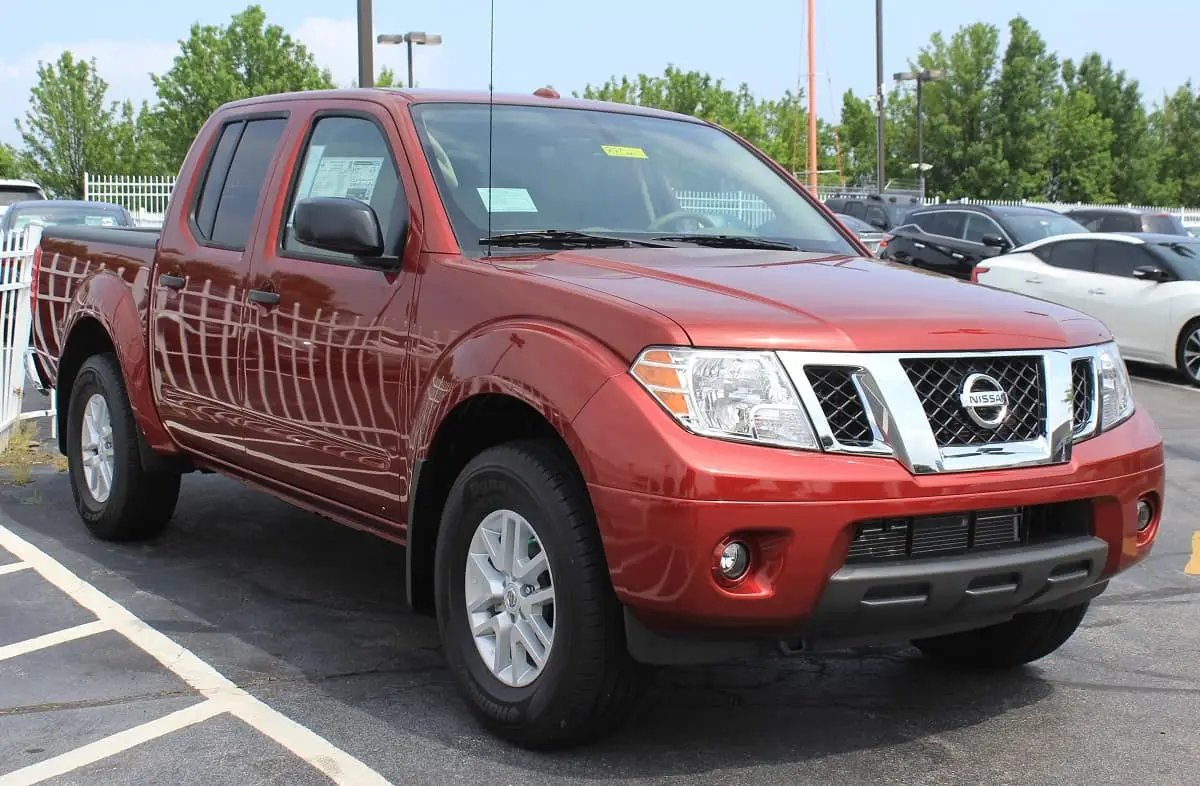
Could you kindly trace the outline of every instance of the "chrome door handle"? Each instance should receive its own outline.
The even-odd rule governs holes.
[[[168,274],[160,274],[159,282],[161,286],[173,289],[180,289],[184,287],[186,283],[185,277]]]
[[[1025,279],[1025,283],[1036,284],[1042,284],[1044,280],[1034,277],[1036,278],[1029,278]]]
[[[1102,295],[1106,294],[1106,290],[1099,288],[1088,289],[1089,294],[1098,295]]]

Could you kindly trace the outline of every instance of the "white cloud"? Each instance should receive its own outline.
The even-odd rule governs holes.
[[[64,51],[70,50],[76,58],[86,60],[95,59],[98,73],[109,85],[109,101],[132,100],[136,104],[144,100],[153,100],[154,92],[149,73],[161,73],[169,69],[178,49],[178,43],[97,40],[68,45],[59,44],[42,46],[27,56],[16,60],[0,60],[0,141],[13,143],[20,140],[12,119],[23,118],[29,104],[30,92],[36,81],[38,62],[55,62]]]
[[[335,83],[340,86],[348,86],[357,80],[358,73],[357,44],[357,23],[355,18],[336,19],[319,17],[305,19],[291,35],[308,48],[319,65],[330,69]],[[443,47],[414,47],[414,78],[418,85],[432,86]],[[374,46],[374,66],[377,75],[385,66],[392,68],[399,80],[407,80],[407,60],[406,47],[390,45]]]

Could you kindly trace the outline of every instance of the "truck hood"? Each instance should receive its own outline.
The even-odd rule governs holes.
[[[950,351],[1048,349],[1087,345],[1111,339],[1101,322],[1066,307],[885,261],[819,253],[684,247],[567,251],[532,256],[493,258],[493,263],[617,297],[657,311],[677,323],[697,346],[846,351]]]

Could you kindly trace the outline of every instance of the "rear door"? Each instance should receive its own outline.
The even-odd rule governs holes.
[[[160,415],[170,435],[181,444],[202,454],[226,461],[239,461],[242,449],[239,412],[243,395],[238,355],[243,336],[244,296],[259,204],[275,163],[277,150],[287,122],[285,114],[230,116],[217,131],[197,171],[199,180],[191,195],[181,187],[177,198],[193,200],[177,217],[175,231],[164,231],[154,272],[152,317],[154,361],[151,370]]]
[[[365,100],[325,101],[317,114],[296,118],[295,147],[286,159],[296,163],[277,177],[277,193],[261,238],[249,282],[253,302],[248,307],[245,347],[246,462],[251,470],[348,508],[386,520],[395,518],[400,497],[400,478],[407,476],[399,424],[406,423],[408,402],[401,390],[407,365],[408,320],[416,286],[421,240],[416,188],[394,120],[381,105]],[[350,256],[315,249],[297,241],[290,228],[297,200],[312,196],[350,197],[371,204],[383,229],[388,254],[398,260],[386,271]]]

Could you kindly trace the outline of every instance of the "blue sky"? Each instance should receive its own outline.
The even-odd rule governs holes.
[[[706,71],[731,83],[746,82],[759,95],[777,95],[796,84],[805,58],[802,28],[805,0],[766,0],[737,4],[712,0],[608,0],[598,3],[539,0],[496,0],[496,89],[524,93],[549,82],[565,94],[616,74],[660,73],[667,64]],[[902,68],[935,29],[950,33],[962,24],[983,20],[1002,26],[1012,15],[1023,14],[1061,56],[1077,57],[1094,48],[1138,79],[1150,101],[1200,73],[1200,63],[1194,55],[1199,16],[1195,0],[1156,0],[1151,13],[1132,12],[1114,0],[885,0],[885,77]],[[113,98],[154,98],[148,73],[165,71],[192,22],[223,23],[249,0],[209,0],[199,3],[128,0],[45,0],[39,3],[5,2],[3,46],[0,50],[0,141],[19,141],[12,119],[24,115],[38,60],[52,60],[67,47],[82,57],[95,57]],[[416,52],[417,81],[424,87],[486,88],[488,76],[488,4],[486,0],[445,0],[421,4],[375,0],[376,33],[424,30],[444,35],[444,45]],[[843,90],[872,93],[874,77],[874,0],[816,0],[818,113],[833,118]],[[305,42],[343,85],[356,78],[355,0],[260,0],[269,18]],[[401,47],[376,47],[376,65],[405,66]]]

